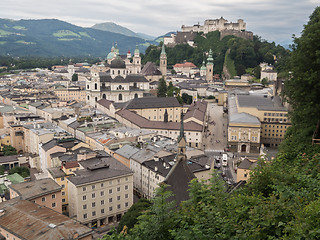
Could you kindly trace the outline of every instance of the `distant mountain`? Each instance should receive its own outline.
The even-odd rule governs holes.
[[[102,57],[107,55],[111,48],[113,43],[117,42],[121,54],[124,54],[129,49],[133,51],[137,43],[140,45],[140,51],[143,52],[149,44],[147,41],[139,37],[125,35],[108,31],[104,31],[91,28],[84,28],[62,21],[55,19],[29,20],[21,20],[17,21],[6,19],[0,19],[0,55],[25,56],[91,56]]]
[[[105,23],[101,23],[93,25],[91,28],[100,30],[105,31],[107,31],[122,34],[127,36],[136,37],[151,41],[155,39],[155,37],[142,33],[136,33],[129,29],[120,25],[116,24],[112,22],[103,22]]]
[[[139,37],[136,33],[127,28],[121,26],[112,22],[106,22],[102,23],[99,23],[92,26],[91,28],[99,30],[105,31],[122,34],[127,36],[134,37]]]
[[[152,36],[142,33],[136,33],[138,36],[144,39],[149,40],[153,40],[157,37]]]

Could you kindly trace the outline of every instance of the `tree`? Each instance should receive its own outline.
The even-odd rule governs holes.
[[[290,63],[291,79],[285,82],[285,95],[293,110],[290,115],[293,126],[292,128],[293,135],[297,140],[307,142],[311,141],[311,137],[315,129],[317,123],[320,118],[320,100],[319,95],[320,83],[319,79],[320,73],[319,62],[320,64],[320,53],[319,55],[320,47],[320,7],[317,7],[311,15],[308,24],[305,25],[300,38],[295,38]]]
[[[261,84],[265,85],[263,86],[268,86],[268,79],[267,78],[263,78],[261,81]]]
[[[26,167],[15,167],[9,170],[9,174],[19,173],[17,174],[21,175],[24,179],[25,178],[30,176],[30,170]]]
[[[17,152],[15,148],[10,145],[4,145],[2,150],[4,154],[4,156],[15,155],[17,154]]]
[[[139,201],[131,206],[130,208],[121,219],[121,220],[118,226],[118,233],[120,233],[126,226],[127,231],[129,232],[130,229],[133,228],[133,227],[138,220],[138,217],[151,206],[151,202],[149,200],[142,198],[143,199],[139,199]]]
[[[189,104],[191,104],[193,101],[193,97],[192,96],[187,94],[188,93],[183,93],[181,97],[184,103]]]
[[[72,76],[72,81],[78,81],[78,74],[74,73]]]
[[[158,91],[157,96],[160,97],[166,97],[167,89],[167,85],[165,79],[163,77],[159,80],[158,87]]]

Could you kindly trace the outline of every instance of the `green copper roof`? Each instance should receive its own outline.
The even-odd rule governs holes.
[[[164,44],[163,43],[162,48],[161,55],[166,55]]]
[[[15,174],[9,175],[6,177],[12,182],[10,183],[15,184],[19,183],[24,182],[24,178],[17,173],[13,173]]]
[[[208,64],[213,65],[212,51],[210,48],[207,60],[207,66]]]
[[[134,51],[134,54],[140,54],[139,49],[137,44],[136,47]]]
[[[201,67],[200,70],[206,70],[206,67],[204,59]]]

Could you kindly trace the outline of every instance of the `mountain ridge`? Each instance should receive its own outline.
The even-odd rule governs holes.
[[[111,48],[114,42],[117,42],[121,54],[125,54],[128,49],[133,51],[138,43],[142,53],[150,43],[142,38],[131,36],[127,36],[122,34],[77,26],[73,24],[57,19],[36,19],[24,20],[0,19],[0,55],[19,56],[89,56],[102,57],[107,55]]]

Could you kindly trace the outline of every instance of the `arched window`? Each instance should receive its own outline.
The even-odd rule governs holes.
[[[89,89],[89,85],[87,85],[87,89]]]
[[[97,83],[95,83],[95,90],[97,90]]]
[[[102,98],[105,99],[106,99],[106,94],[103,94]]]
[[[90,98],[91,97],[87,96],[87,99],[90,100]]]
[[[98,99],[96,96],[95,99],[96,103]]]
[[[120,75],[120,70],[118,70],[118,75]]]
[[[123,97],[122,94],[119,94],[118,99],[120,101],[122,101]]]
[[[134,98],[138,98],[138,94],[136,93],[135,92]]]

